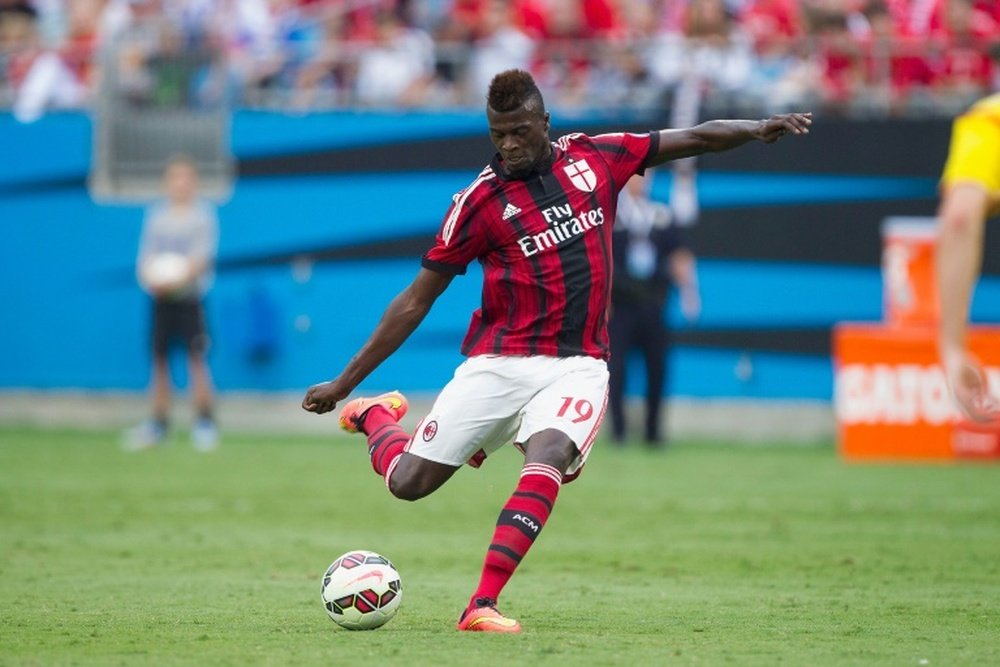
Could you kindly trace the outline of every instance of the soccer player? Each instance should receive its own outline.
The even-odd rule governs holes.
[[[954,395],[961,409],[969,418],[979,422],[996,421],[1000,415],[996,401],[989,393],[981,365],[967,352],[966,331],[973,288],[981,269],[984,230],[987,218],[1000,212],[1000,94],[994,94],[979,101],[954,121],[949,152],[941,182],[942,198],[939,207],[939,231],[937,253],[937,280],[941,306],[941,316],[938,341],[941,360]]]
[[[497,611],[497,598],[548,519],[562,485],[580,475],[604,415],[608,388],[608,314],[611,285],[611,234],[618,194],[632,175],[668,160],[734,148],[755,139],[769,144],[786,135],[806,135],[812,122],[810,113],[781,114],[766,120],[710,121],[689,129],[596,135],[570,134],[551,142],[549,114],[533,78],[522,70],[498,73],[489,86],[486,113],[490,137],[498,152],[470,185],[455,195],[432,248],[425,254],[417,277],[391,302],[369,339],[335,379],[309,387],[301,406],[320,415],[334,409],[413,332],[451,280],[475,260],[483,266],[482,307],[475,312],[461,349],[467,357],[410,437],[398,423],[408,409],[406,399],[398,392],[351,400],[341,409],[340,424],[346,431],[366,434],[372,465],[395,497],[414,501],[438,490],[465,462],[477,468],[489,453],[512,441],[525,454],[518,484],[500,513],[476,589],[456,626],[463,631],[520,632],[520,624]]]

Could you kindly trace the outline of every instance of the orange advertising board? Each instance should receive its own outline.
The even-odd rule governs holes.
[[[936,281],[936,222],[934,218],[916,217],[889,217],[882,224],[883,249],[882,262],[884,323],[891,326],[917,326],[934,325],[939,321],[940,305]]]
[[[1000,430],[974,424],[962,418],[949,391],[943,370],[939,364],[936,343],[936,328],[932,326],[888,326],[878,323],[841,323],[834,328],[833,338],[835,401],[839,451],[847,459],[891,459],[946,460],[958,458],[1000,458]],[[989,385],[994,394],[1000,396],[1000,326],[971,326],[968,332],[969,349],[984,365]]]

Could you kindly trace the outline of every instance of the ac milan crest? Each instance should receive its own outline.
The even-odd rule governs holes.
[[[580,190],[586,192],[592,192],[596,186],[597,182],[597,178],[595,173],[589,166],[585,159],[581,159],[563,168],[573,185]]]
[[[429,442],[431,440],[435,437],[438,430],[438,425],[436,421],[431,421],[425,425],[423,430],[422,437],[425,442]]]

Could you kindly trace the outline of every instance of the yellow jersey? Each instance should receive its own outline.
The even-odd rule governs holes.
[[[956,183],[975,183],[985,187],[990,199],[990,214],[1000,213],[1000,92],[981,99],[954,121],[948,156],[941,181],[942,190]]]

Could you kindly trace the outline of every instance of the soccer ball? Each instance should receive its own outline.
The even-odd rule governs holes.
[[[148,260],[142,270],[142,275],[146,283],[154,288],[168,287],[176,285],[187,276],[190,268],[189,260],[182,254],[168,252],[157,255]]]
[[[321,599],[330,618],[341,627],[352,630],[371,630],[384,625],[396,614],[402,599],[400,575],[388,559],[372,551],[355,550],[346,553],[334,561],[326,571],[322,580]]]

